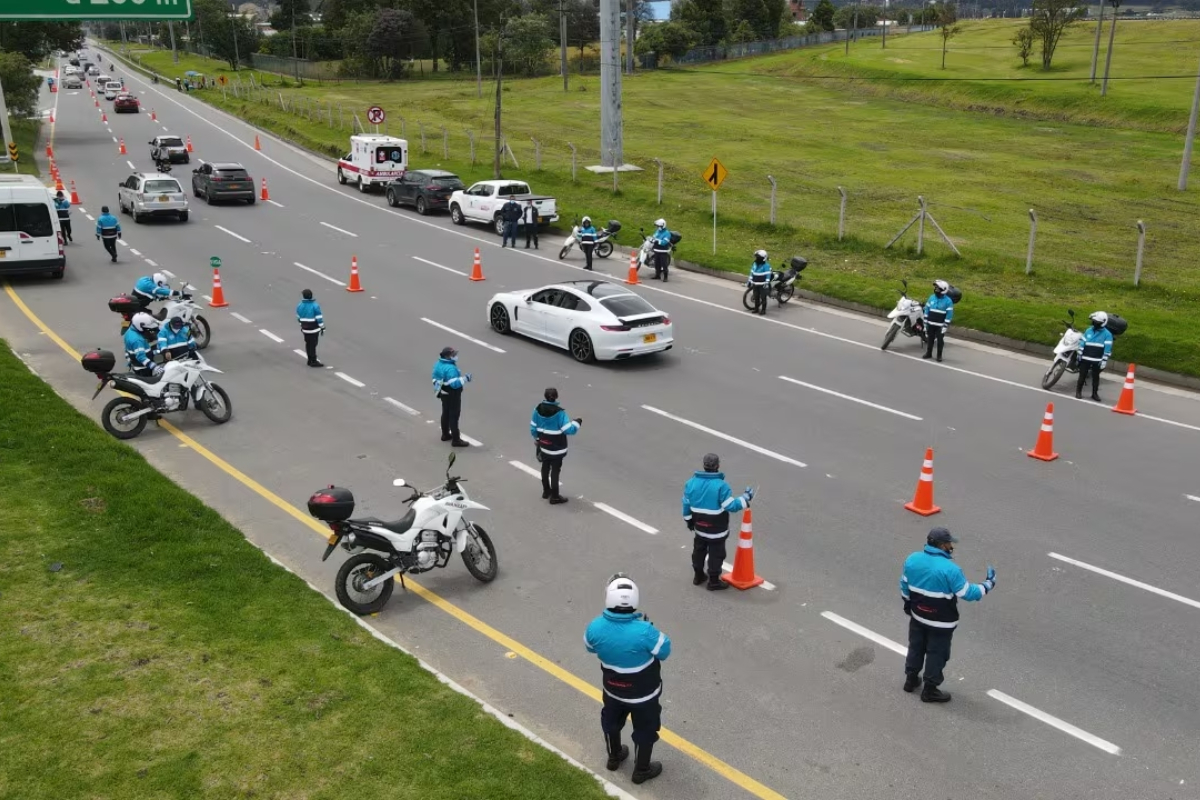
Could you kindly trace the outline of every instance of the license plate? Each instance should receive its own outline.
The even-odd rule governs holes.
[[[161,195],[157,198],[159,202],[168,202],[170,198],[166,195]]]
[[[242,185],[238,184],[230,184],[228,188],[232,190],[237,190],[245,188]]]
[[[339,536],[335,533],[328,536],[328,544],[331,546],[336,545]]]
[[[647,334],[643,336],[643,343],[653,343],[657,341],[657,334]]]
[[[4,250],[0,250],[0,259],[2,259],[6,257],[8,252]]]

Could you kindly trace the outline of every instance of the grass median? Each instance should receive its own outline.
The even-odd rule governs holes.
[[[535,191],[556,195],[563,217],[619,218],[627,229],[617,238],[626,245],[637,241],[637,228],[661,216],[684,235],[679,258],[744,275],[755,249],[764,247],[779,261],[799,251],[810,259],[803,286],[830,296],[891,309],[902,276],[923,290],[937,277],[962,286],[967,298],[955,312],[958,324],[1022,340],[1054,344],[1067,306],[1084,313],[1103,308],[1131,321],[1116,354],[1119,359],[1200,376],[1200,348],[1195,348],[1189,320],[1200,308],[1200,278],[1193,267],[1200,197],[1175,190],[1181,144],[1179,135],[1161,130],[1093,125],[1066,106],[1055,121],[1022,118],[1015,99],[1012,114],[982,113],[915,97],[892,97],[868,76],[812,74],[812,64],[837,61],[840,45],[686,70],[640,73],[624,81],[625,157],[646,171],[621,175],[615,195],[610,177],[583,169],[598,162],[599,78],[571,76],[571,91],[563,93],[560,78],[510,81],[502,91],[505,134],[521,165],[504,167],[505,176],[527,179]],[[388,129],[409,138],[412,166],[449,168],[469,181],[490,176],[494,84],[478,98],[473,82],[402,82],[282,86],[247,97],[210,89],[196,96],[299,144],[334,157],[346,151],[351,115],[377,103],[389,113]],[[891,250],[883,246],[916,214],[918,194],[963,254],[955,258],[928,225],[924,254],[915,253],[915,228]],[[715,155],[731,173],[718,194],[718,246],[712,247],[711,195],[700,174]],[[925,52],[941,42],[934,33],[889,38],[888,53]],[[1133,285],[1140,218],[1148,230],[1140,289]],[[1024,273],[1032,207],[1039,215],[1032,276]],[[1149,29],[1118,27],[1117,47],[1135,44]],[[1138,49],[1143,60],[1162,59],[1163,69],[1174,69],[1164,46]],[[839,186],[847,191],[846,239],[838,241]],[[987,47],[997,48],[1011,32],[1009,23],[988,28]],[[1083,51],[1073,44],[1060,56],[1064,68],[1078,71]],[[1047,93],[1043,105],[1058,105],[1056,82],[1021,90]],[[770,175],[777,180],[777,225],[769,224]],[[964,65],[958,74],[952,57],[945,74],[979,78],[980,65]],[[1200,31],[1200,23],[1181,22],[1166,35],[1185,37]],[[664,165],[663,203],[657,203],[657,157]],[[578,178],[572,180],[569,142],[578,147]],[[147,64],[170,63],[169,52],[143,56]],[[470,160],[467,130],[476,135],[476,164]],[[543,168],[538,170],[532,138],[540,142]],[[1170,91],[1189,94],[1188,85],[1175,80]],[[1015,50],[993,58],[1016,61]],[[1162,99],[1165,116],[1177,107]],[[974,91],[963,82],[953,92]]]
[[[0,340],[0,667],[0,797],[33,800],[68,798],[310,798],[382,797],[430,800],[606,798],[595,779],[501,724],[469,699],[446,687],[414,660],[380,642],[298,579],[272,563],[219,515],[151,467],[136,451],[114,440],[33,376]],[[315,558],[321,542],[299,528],[296,536],[312,539]]]

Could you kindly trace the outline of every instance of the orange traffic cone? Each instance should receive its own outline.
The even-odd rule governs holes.
[[[191,135],[187,135],[186,140],[186,151],[189,153],[194,152],[192,142],[190,136]]]
[[[46,156],[51,159],[53,159],[53,151],[52,146],[48,141],[46,147]]]
[[[927,447],[920,477],[916,488],[913,500],[903,506],[907,509],[923,516],[929,516],[940,512],[940,507],[934,505],[933,478],[933,449]]]
[[[484,281],[485,279],[482,272],[480,252],[477,246],[474,253],[474,259],[472,271],[470,278],[471,281]]]
[[[270,199],[267,184],[265,177],[261,181],[261,201],[267,201]]]
[[[638,276],[638,251],[631,251],[628,275],[626,283],[630,285],[636,285],[639,283]]]
[[[1028,452],[1027,456],[1044,461],[1052,461],[1058,458],[1059,454],[1053,451],[1053,429],[1054,403],[1048,403],[1042,425],[1034,449]]]
[[[94,103],[95,103],[95,107],[98,108],[100,107],[99,100],[98,98],[95,98]]]
[[[731,573],[725,573],[721,575],[721,580],[741,590],[749,589],[764,583],[764,579],[755,573],[752,534],[752,510],[747,507],[744,513],[733,569]]]
[[[1137,413],[1134,404],[1134,381],[1135,365],[1130,363],[1127,373],[1122,391],[1117,404],[1112,410],[1118,413],[1133,415]]]
[[[57,176],[55,178],[55,192],[65,192],[64,186],[61,180],[61,177]]]
[[[70,183],[71,194],[70,201],[73,205],[79,205],[81,201],[76,189],[75,182],[72,180]]]
[[[55,124],[55,117],[53,109],[51,109],[49,113],[49,123],[51,124]]]
[[[154,109],[152,107],[150,115],[150,119],[153,121],[157,121],[156,113]]]
[[[364,290],[361,286],[358,268],[358,264],[356,256],[352,256],[350,282],[347,291],[352,292],[363,292]]]
[[[261,146],[259,138],[259,137],[256,133],[255,138],[255,150],[257,151],[261,151]]]
[[[127,154],[126,148],[124,143],[123,136],[119,140],[119,154],[123,155]]]
[[[213,268],[213,291],[212,298],[209,305],[215,308],[227,307],[229,304],[225,301],[218,268]]]

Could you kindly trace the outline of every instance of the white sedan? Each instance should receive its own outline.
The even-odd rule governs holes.
[[[603,280],[578,280],[549,285],[538,289],[498,293],[488,301],[486,309],[488,323],[500,334],[517,333],[568,350],[577,361],[618,360],[670,350],[673,346],[673,326],[669,317],[623,286]]]

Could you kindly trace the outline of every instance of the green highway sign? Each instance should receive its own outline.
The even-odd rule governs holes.
[[[184,20],[193,18],[192,0],[4,0],[0,5],[0,20],[35,20],[46,21],[71,20]]]
[[[212,256],[210,259],[210,266],[216,270],[222,266],[222,261],[220,257]]]

